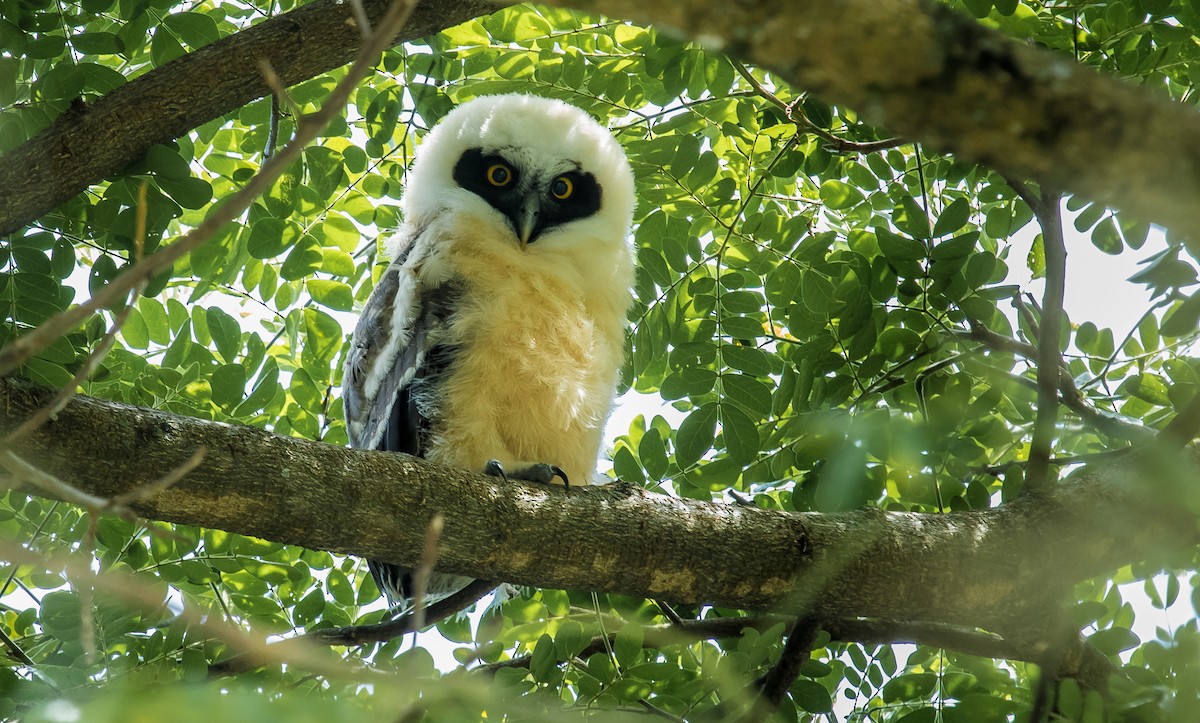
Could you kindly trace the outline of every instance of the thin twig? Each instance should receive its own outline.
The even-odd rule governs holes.
[[[361,665],[350,665],[339,659],[331,659],[308,641],[301,639],[289,640],[279,644],[268,643],[266,638],[250,634],[206,610],[199,609],[185,595],[177,601],[181,604],[177,618],[188,626],[212,635],[257,664],[287,664],[336,679],[347,679],[395,685],[395,677]],[[134,575],[113,569],[98,573],[92,572],[89,562],[76,555],[47,554],[30,551],[13,542],[0,538],[0,558],[19,564],[32,565],[48,570],[64,570],[72,580],[86,580],[97,590],[135,606],[149,610],[161,609],[164,604],[163,592]]]
[[[95,589],[90,568],[86,568],[88,575],[77,577],[68,571],[68,575],[79,596],[80,604],[80,642],[83,649],[85,661],[90,665],[97,663],[97,651],[93,607],[95,595]],[[99,515],[94,509],[87,512],[88,524],[78,551],[80,556],[90,561],[94,557],[96,533]],[[81,568],[75,568],[77,572]]]
[[[136,488],[113,498],[109,504],[109,509],[124,509],[131,505],[154,496],[164,491],[178,482],[189,472],[196,468],[204,459],[207,453],[207,447],[201,444],[189,458],[153,482]]]
[[[685,624],[684,620],[670,604],[664,601],[655,599],[655,603],[671,623],[677,625],[681,626]]]
[[[425,627],[425,601],[429,580],[438,555],[438,541],[444,528],[444,516],[440,513],[435,513],[427,526],[425,538],[420,561],[413,577],[413,605],[412,614],[414,630],[419,630]]]
[[[277,117],[280,110],[278,103],[286,105],[296,118],[303,115],[302,109],[291,97],[282,83],[269,61],[265,58],[260,58],[256,63],[263,76],[265,84],[273,91],[272,97],[273,101],[272,108],[273,121]],[[271,134],[269,133],[267,153],[268,157],[273,151],[275,145],[271,141]],[[277,132],[277,124],[273,130]]]
[[[127,302],[116,316],[107,332],[96,344],[88,358],[68,383],[61,388],[53,400],[28,418],[0,442],[0,449],[9,449],[48,421],[64,408],[75,395],[80,386],[88,380],[113,346],[117,334],[127,320],[133,308],[133,303],[144,287],[144,282],[131,290]]]
[[[360,32],[365,40],[371,35],[372,31],[369,19],[362,4],[361,0],[349,0],[349,4],[353,13],[355,21],[359,28]]]
[[[1074,382],[1059,358],[1058,386],[1062,404],[1075,413],[1083,421],[1106,435],[1135,443],[1148,441],[1154,431],[1139,425],[1123,421],[1093,407]],[[1031,344],[996,333],[974,319],[968,319],[969,331],[953,333],[953,338],[977,341],[993,351],[1018,355],[1035,361],[1039,356],[1038,348]]]
[[[850,141],[834,135],[817,126],[808,118],[799,104],[799,98],[789,103],[782,100],[759,82],[743,64],[736,60],[729,58],[731,64],[736,72],[751,85],[755,93],[783,112],[786,118],[797,126],[798,130],[803,131],[807,130],[828,143],[830,148],[838,152],[852,152],[866,154],[905,145],[909,141],[899,138],[894,138],[865,142]]]
[[[9,652],[10,656],[21,662],[24,665],[31,668],[35,667],[35,663],[21,647],[0,627],[0,641]]]
[[[0,442],[0,450],[9,449],[30,433],[37,429],[63,409],[81,386],[90,378],[115,342],[116,336],[126,322],[139,295],[145,287],[145,280],[132,288],[124,305],[116,315],[110,327],[105,334],[96,344],[83,365],[50,403],[28,418]],[[136,260],[141,260],[144,245],[147,211],[146,197],[148,182],[144,181],[139,187],[135,219],[134,247]]]

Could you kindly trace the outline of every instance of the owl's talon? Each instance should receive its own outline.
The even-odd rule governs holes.
[[[562,478],[565,493],[569,493],[570,482],[564,470],[556,465],[539,463],[507,472],[498,460],[492,459],[485,465],[484,473],[490,476],[500,477],[506,481],[510,479],[516,479],[544,484],[552,484],[555,477]]]
[[[484,474],[491,476],[502,478],[506,483],[509,479],[502,465],[498,460],[492,459],[487,462],[484,469]]]

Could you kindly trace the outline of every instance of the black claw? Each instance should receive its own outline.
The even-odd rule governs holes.
[[[554,475],[560,477],[563,481],[564,491],[564,495],[569,495],[570,483],[567,474],[559,467],[551,464],[550,468]]]
[[[506,482],[508,481],[508,477],[503,467],[498,460],[492,459],[487,462],[484,469],[484,473],[490,476],[494,476],[502,478]]]
[[[492,459],[484,467],[484,474],[501,478],[507,482],[511,479],[517,479],[544,484],[552,484],[555,477],[562,478],[565,493],[569,493],[570,482],[567,475],[563,469],[557,466],[543,463],[534,464],[524,468],[506,471],[498,460]]]

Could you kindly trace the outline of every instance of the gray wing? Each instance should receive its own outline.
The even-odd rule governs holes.
[[[343,397],[350,443],[352,447],[404,452],[418,456],[423,455],[422,440],[429,423],[419,403],[417,387],[435,385],[453,358],[449,346],[434,346],[440,330],[454,310],[462,286],[453,278],[428,288],[418,281],[418,272],[434,240],[426,237],[421,229],[403,242],[401,251],[382,276],[367,301],[356,326],[343,377]],[[407,607],[413,593],[413,570],[370,559],[367,567],[391,606]],[[427,591],[435,598],[453,593],[472,581],[468,578],[432,573]]]
[[[386,448],[418,455],[415,438],[397,441],[401,444],[382,444],[386,437],[402,433],[404,427],[410,427],[414,432],[424,421],[413,418],[414,409],[408,399],[401,399],[401,392],[409,385],[424,363],[432,318],[424,308],[427,295],[420,287],[416,274],[426,245],[420,243],[421,231],[410,236],[401,246],[401,252],[383,274],[365,305],[355,329],[343,376],[343,399],[350,445],[357,448]],[[389,435],[389,426],[397,427]]]

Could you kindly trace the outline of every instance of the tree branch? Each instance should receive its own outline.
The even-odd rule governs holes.
[[[1160,92],[1136,86],[1083,67],[1063,55],[1009,38],[933,0],[748,0],[734,4],[704,0],[649,3],[642,0],[549,0],[548,4],[586,10],[656,26],[721,46],[731,55],[771,71],[794,86],[856,110],[865,121],[924,144],[992,167],[1011,177],[1032,179],[1045,187],[1065,190],[1167,226],[1181,236],[1200,236],[1200,123],[1192,108],[1173,102]],[[1086,151],[1103,147],[1103,155]]]
[[[1162,492],[1163,470],[1145,474],[1138,455],[1078,472],[1035,501],[1022,498],[995,509],[932,515],[862,510],[840,514],[792,513],[653,495],[627,483],[577,489],[568,497],[556,489],[501,480],[432,464],[404,455],[350,449],[77,396],[52,420],[28,436],[13,450],[61,480],[99,498],[112,499],[176,466],[198,445],[209,448],[204,461],[181,481],[151,498],[133,501],[130,509],[145,517],[197,525],[416,567],[429,519],[438,512],[446,516],[437,569],[449,573],[544,587],[605,591],[695,604],[818,615],[821,619],[859,617],[977,627],[1005,635],[1041,619],[1048,579],[1069,584],[1200,542],[1193,513]],[[3,379],[0,431],[15,428],[55,393],[27,382]],[[1181,479],[1197,474],[1193,459],[1181,456],[1172,475]],[[53,497],[55,493],[26,487],[33,494]]]
[[[1059,389],[1063,366],[1060,348],[1060,334],[1062,327],[1067,255],[1063,238],[1059,204],[1061,196],[1044,187],[1033,210],[1042,229],[1043,249],[1046,267],[1041,319],[1039,329],[1037,357],[1037,409],[1030,449],[1026,479],[1028,491],[1039,491],[1051,482],[1049,461],[1053,445],[1058,416]]]
[[[76,104],[36,137],[0,157],[0,237],[10,234],[86,189],[91,184],[120,173],[155,144],[167,143],[200,125],[272,92],[255,61],[268,60],[283,86],[289,86],[351,62],[364,38],[348,4],[334,0],[317,0],[208,45],[149,72],[93,102]],[[495,9],[494,5],[483,0],[441,0],[419,3],[404,30],[391,44],[421,38]],[[363,0],[362,6],[370,22],[378,24],[391,0]]]
[[[1061,396],[1060,402],[1080,417],[1082,421],[1110,437],[1136,443],[1149,441],[1155,434],[1152,430],[1108,415],[1092,406],[1075,384],[1059,359],[1058,389]],[[969,332],[955,333],[953,338],[977,341],[987,348],[997,352],[1018,355],[1034,361],[1040,356],[1037,347],[1019,340],[998,334],[972,319],[968,319]]]

